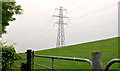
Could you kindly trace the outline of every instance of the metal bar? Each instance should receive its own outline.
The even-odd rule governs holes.
[[[51,56],[37,55],[34,55],[34,57],[39,57],[48,58],[61,59],[66,60],[79,61],[85,62],[89,63],[90,66],[92,66],[92,62],[88,59],[77,58],[73,57],[75,58],[66,57],[63,57]]]
[[[33,51],[33,71],[34,71],[34,49]]]
[[[54,58],[52,58],[52,70],[54,71]]]
[[[112,59],[111,62],[110,60],[106,66],[104,71],[108,71],[109,68],[113,63],[120,62],[120,59]]]
[[[52,68],[42,65],[34,63],[34,64],[45,68],[53,70],[52,69]],[[53,71],[61,71],[59,70],[53,69],[55,70]]]
[[[42,65],[34,63],[34,64],[45,68],[53,70],[52,69],[52,68]]]

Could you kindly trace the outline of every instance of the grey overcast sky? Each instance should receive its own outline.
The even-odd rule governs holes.
[[[36,50],[42,50],[46,49],[55,48],[56,44],[56,38],[57,30],[58,26],[53,24],[53,23],[58,21],[58,19],[54,18],[52,20],[52,15],[58,14],[60,12],[56,11],[55,12],[55,8],[59,8],[61,6],[68,10],[68,13],[64,13],[65,15],[69,17],[70,20],[68,22],[67,20],[63,21],[68,23],[69,24],[65,26],[65,36],[66,40],[65,42],[66,46],[69,45],[71,45],[83,43],[98,40],[105,39],[118,36],[118,5],[117,5],[119,0],[16,0],[17,4],[21,5],[24,11],[22,15],[18,16],[14,16],[17,20],[13,22],[10,22],[10,26],[6,28],[8,30],[7,34],[3,35],[3,40],[8,42],[8,44],[12,44],[12,43],[16,42],[15,48],[18,53],[24,52],[29,48]]]

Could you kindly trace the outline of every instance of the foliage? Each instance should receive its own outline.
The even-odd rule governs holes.
[[[21,71],[27,71],[27,63],[21,63],[21,68],[20,66]]]
[[[2,69],[3,71],[9,69],[10,69],[10,67],[14,62],[16,60],[20,58],[20,57],[16,52],[14,48],[14,44],[10,45],[11,46],[6,45],[6,41],[5,43],[0,43],[0,44],[2,48]]]
[[[1,10],[0,13],[2,12],[2,35],[4,33],[6,33],[5,27],[8,26],[9,26],[9,22],[11,21],[15,21],[13,20],[17,19],[12,16],[14,15],[21,15],[22,14],[22,10],[20,5],[16,5],[16,2],[14,1],[10,2],[2,2],[2,11]],[[1,21],[0,20],[0,22],[1,22]]]

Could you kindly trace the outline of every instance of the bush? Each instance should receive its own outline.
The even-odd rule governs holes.
[[[27,71],[27,63],[21,63],[21,68],[20,66],[21,71]]]
[[[1,48],[2,46],[2,71],[5,71],[10,69],[10,67],[14,62],[16,60],[20,58],[20,55],[19,57],[15,50],[13,45],[15,44],[9,45],[11,46],[5,45],[7,43],[2,43]]]

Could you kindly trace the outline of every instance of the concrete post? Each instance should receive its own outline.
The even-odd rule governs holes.
[[[102,59],[101,52],[92,52],[92,70],[95,71],[102,71]]]

